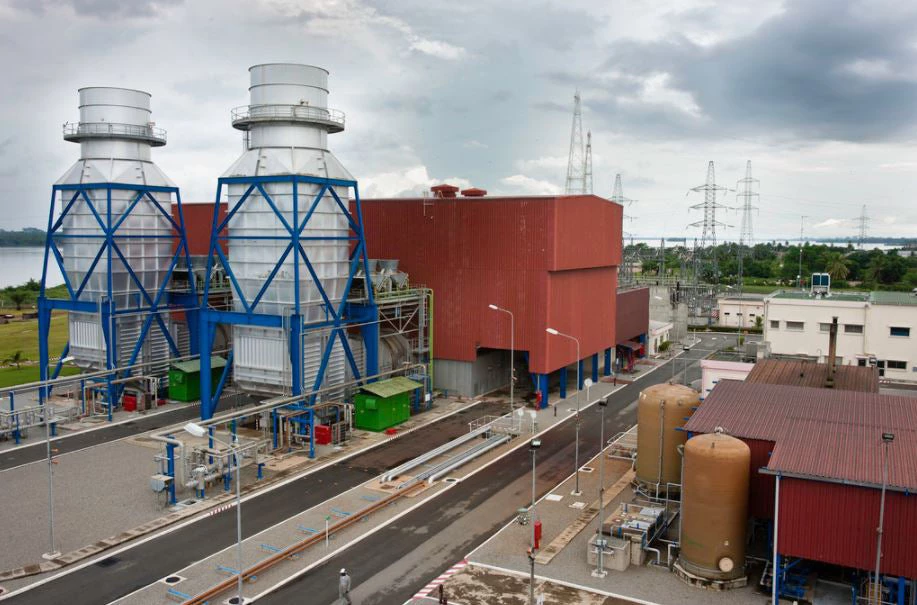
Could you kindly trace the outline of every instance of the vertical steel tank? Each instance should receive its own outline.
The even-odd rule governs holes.
[[[250,67],[250,104],[232,111],[233,126],[246,133],[247,149],[222,177],[237,177],[300,175],[351,181],[355,180],[328,149],[327,134],[344,131],[344,114],[327,108],[328,72],[320,67],[299,64],[275,63]],[[228,223],[229,235],[256,238],[230,240],[228,255],[235,277],[247,300],[254,300],[291,240],[256,239],[264,236],[289,236],[286,229],[266,200],[255,191]],[[233,325],[234,381],[244,389],[258,393],[275,394],[289,392],[292,376],[287,329]],[[349,273],[349,221],[330,194],[324,194],[312,212],[301,244],[330,303],[337,306],[345,291]],[[315,280],[300,258],[299,287],[304,329],[300,336],[303,360],[303,390],[311,390],[319,370],[323,351],[328,344],[327,332],[308,329],[308,324],[328,320],[324,301]],[[259,307],[264,313],[291,315],[294,307],[294,253],[289,254],[262,297]],[[267,183],[262,184],[279,212],[289,224],[293,216],[292,182]],[[344,383],[346,358],[342,345],[336,341],[330,354],[322,386]],[[301,218],[309,210],[322,185],[299,183],[298,190]],[[243,196],[249,185],[229,184],[227,190],[230,208]],[[345,204],[350,194],[346,187],[333,188]],[[310,236],[339,237],[336,241],[304,239]],[[234,310],[245,311],[237,297]]]
[[[638,403],[638,443],[636,471],[636,478],[645,488],[655,493],[665,494],[668,483],[681,484],[681,457],[678,448],[686,443],[686,432],[679,430],[700,403],[699,394],[688,386],[664,383],[651,386],[641,392]]]
[[[80,299],[99,303],[110,297],[117,309],[143,306],[140,290],[128,270],[132,271],[145,290],[154,295],[162,284],[173,254],[172,225],[146,195],[132,207],[137,192],[123,189],[112,189],[110,213],[112,224],[119,224],[113,239],[124,260],[113,252],[111,270],[111,294],[108,289],[109,270],[105,251],[100,255],[104,232],[100,222],[108,221],[107,188],[91,188],[83,191],[92,202],[95,212],[82,196],[78,198],[64,215],[60,229],[60,247],[65,271],[75,291],[89,273]],[[80,143],[80,159],[55,183],[59,185],[94,184],[114,184],[161,187],[176,187],[151,160],[151,148],[166,145],[166,133],[151,122],[150,93],[131,89],[107,87],[88,87],[79,90],[80,122],[64,124],[64,140]],[[106,348],[99,314],[69,312],[69,353],[77,365],[89,369],[103,369],[106,365]],[[133,315],[113,319],[117,346],[112,361],[114,367],[125,365],[139,339],[145,316]],[[149,332],[135,363],[164,360],[169,357],[169,346],[160,330],[154,329]],[[172,202],[170,193],[151,191],[150,195],[168,212]],[[73,192],[64,192],[59,200],[62,210],[70,201]],[[168,314],[163,314],[163,320],[168,325]]]
[[[721,432],[696,436],[687,441],[684,450],[684,486],[682,498],[679,566],[689,573],[702,578],[719,581],[735,580],[745,576],[745,552],[750,464],[750,449],[744,442]]]

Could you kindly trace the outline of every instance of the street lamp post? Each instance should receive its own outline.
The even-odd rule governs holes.
[[[894,441],[895,435],[892,433],[883,433],[882,438],[884,449],[883,474],[880,504],[880,508],[879,525],[877,529],[876,563],[875,570],[875,585],[876,605],[881,604],[882,587],[880,577],[880,571],[882,551],[882,538],[884,526],[884,516],[885,500],[888,478],[888,447],[890,443]]]
[[[581,378],[580,371],[580,344],[578,339],[570,335],[558,331],[552,328],[547,328],[546,332],[551,335],[563,337],[574,341],[576,345],[576,356],[577,378],[576,421],[575,428],[576,433],[575,442],[575,489],[572,495],[581,495],[579,484],[579,468],[578,459],[579,451],[580,405],[581,393],[580,382]]]
[[[241,513],[241,458],[240,451],[237,445],[227,443],[211,435],[210,437],[213,441],[221,444],[229,448],[231,455],[236,459],[236,480],[237,542],[237,605],[242,605],[244,602],[243,591],[243,567],[242,544]],[[208,432],[206,428],[196,423],[190,422],[183,427],[185,431],[194,436],[199,437],[204,437]]]
[[[511,326],[511,331],[510,380],[510,413],[512,413],[514,409],[514,384],[515,380],[514,365],[514,316],[512,312],[493,304],[489,304],[488,307],[492,310],[498,311],[506,313],[510,316]]]
[[[603,532],[604,514],[604,492],[605,488],[604,479],[604,450],[605,446],[604,433],[605,422],[604,415],[610,396],[609,394],[598,401],[601,412],[600,443],[600,473],[599,498],[600,510],[596,545],[598,550],[597,557],[597,567],[592,573],[593,577],[600,578],[604,578],[607,574],[604,568],[603,553],[604,555],[605,541]]]
[[[51,442],[51,429],[53,410],[50,403],[46,401],[44,403],[44,422],[46,429],[46,443],[48,474],[48,496],[49,518],[49,552],[43,555],[44,559],[52,560],[60,556],[60,552],[55,549],[54,520],[54,503],[53,480],[53,464]]]
[[[529,517],[532,528],[531,539],[531,547],[529,552],[530,570],[529,605],[535,605],[534,586],[535,588],[535,557],[536,553],[535,538],[535,512],[536,490],[536,453],[541,444],[540,438],[533,438],[530,443],[530,450],[532,454],[532,499]]]

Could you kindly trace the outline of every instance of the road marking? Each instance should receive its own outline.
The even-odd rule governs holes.
[[[426,597],[444,583],[451,577],[466,567],[468,564],[468,560],[462,560],[452,566],[429,583],[414,595],[413,599],[420,599]]]
[[[23,593],[72,573],[79,571],[104,559],[124,552],[153,540],[184,528],[209,517],[209,510],[200,513],[184,521],[167,527],[161,531],[132,541],[117,549],[112,551],[107,550],[94,557],[74,566],[67,566],[64,571],[47,577],[2,596],[1,600]],[[389,439],[374,443],[367,447],[326,462],[306,470],[302,474],[292,476],[265,488],[242,497],[242,503],[270,492],[333,465],[369,451],[393,440]],[[457,414],[479,404],[482,400],[476,400],[466,405],[455,409],[434,419],[429,423],[413,427],[395,436],[396,437],[407,435],[416,430],[431,426],[442,420]]]

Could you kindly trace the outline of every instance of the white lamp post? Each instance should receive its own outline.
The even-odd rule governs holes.
[[[604,413],[607,406],[610,395],[608,395],[598,401],[601,412],[600,445],[600,473],[599,498],[600,510],[596,545],[598,550],[597,555],[597,567],[592,573],[593,577],[600,578],[604,578],[607,574],[604,568],[603,556],[605,545],[605,540],[603,532],[604,514],[604,461],[605,457],[604,452],[605,443],[604,436]]]
[[[236,498],[237,520],[237,577],[238,581],[237,588],[237,605],[241,605],[244,603],[243,590],[243,567],[242,544],[241,513],[241,457],[239,449],[237,445],[227,443],[213,436],[212,440],[229,448],[231,455],[236,459]],[[206,428],[194,422],[189,422],[183,427],[186,432],[196,437],[204,437],[208,432]]]
[[[575,426],[576,431],[575,446],[575,489],[572,495],[581,495],[579,484],[579,471],[578,456],[579,452],[580,402],[580,382],[581,378],[580,371],[580,344],[578,339],[570,335],[558,331],[552,328],[547,328],[546,332],[551,335],[563,337],[574,341],[576,345],[577,389],[576,425]],[[589,383],[591,386],[591,379]]]
[[[529,516],[532,528],[531,541],[531,546],[529,554],[530,565],[529,605],[535,605],[534,589],[535,583],[535,510],[536,488],[536,454],[537,450],[541,445],[541,440],[538,438],[533,438],[530,443],[530,450],[532,454],[532,500]]]
[[[893,442],[895,437],[894,433],[883,433],[882,438],[884,450],[883,473],[880,508],[879,525],[877,529],[876,563],[875,572],[875,591],[877,605],[882,603],[882,586],[880,578],[880,571],[882,552],[882,536],[884,528],[884,519],[885,497],[888,480],[888,445]]]
[[[43,405],[44,421],[46,429],[46,444],[48,471],[48,495],[49,517],[49,541],[50,543],[49,552],[43,555],[46,560],[53,560],[62,554],[55,549],[54,520],[53,468],[54,462],[52,458],[51,437],[51,428],[53,413],[52,405],[46,400]]]
[[[512,413],[514,406],[514,383],[515,379],[514,368],[514,316],[512,312],[493,304],[489,304],[488,307],[493,310],[505,313],[510,316],[511,326],[511,334],[510,377],[510,412]]]

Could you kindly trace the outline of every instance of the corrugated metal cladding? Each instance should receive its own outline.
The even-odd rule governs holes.
[[[819,388],[826,387],[828,365],[810,361],[801,361],[770,359],[757,361],[745,381],[751,383],[760,383]],[[878,393],[879,389],[878,367],[836,366],[834,389]]]
[[[504,314],[489,310],[487,304],[496,304],[515,313],[515,349],[530,351],[529,371],[546,374],[576,361],[573,344],[545,333],[547,326],[580,337],[582,357],[613,347],[617,269],[620,260],[621,206],[595,196],[569,196],[561,197],[497,197],[434,199],[363,199],[362,206],[369,257],[398,259],[413,283],[433,288],[435,296],[435,357],[473,362],[477,348],[510,349],[510,319]]]
[[[207,255],[209,251],[210,239],[212,227],[213,203],[182,203],[182,212],[185,223],[185,229],[190,255]],[[224,220],[227,212],[227,204],[221,202],[220,209],[220,220]],[[177,205],[172,205],[173,219],[178,222]],[[224,252],[228,249],[226,242],[222,242]]]
[[[771,519],[773,515],[774,489],[775,480],[773,476],[759,472],[760,469],[766,467],[774,447],[774,443],[770,441],[751,439],[741,439],[749,446],[751,453],[750,462],[749,515],[761,519]]]
[[[874,569],[880,501],[880,491],[875,489],[783,477],[780,484],[780,509],[778,549],[782,555],[805,558],[865,570]],[[886,496],[881,569],[884,574],[917,579],[917,549],[914,544],[917,533],[917,495],[889,491]]]
[[[649,288],[638,288],[629,290],[619,291],[617,296],[616,333],[617,342],[623,342],[634,340],[647,331],[649,323]]]

